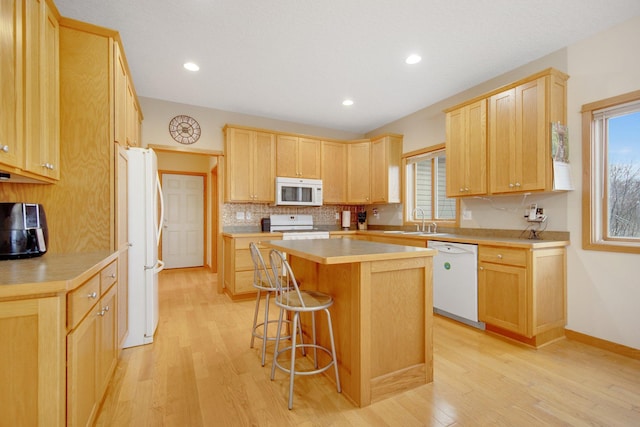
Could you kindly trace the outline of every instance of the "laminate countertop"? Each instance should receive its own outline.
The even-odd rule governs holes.
[[[350,239],[313,239],[309,240],[279,240],[261,241],[263,245],[284,251],[288,254],[299,257],[322,264],[335,264],[413,258],[420,257],[433,256],[438,252],[432,249],[366,241]]]
[[[97,273],[106,266],[117,259],[118,253],[109,251],[99,251],[87,253],[59,254],[45,254],[39,257],[11,260],[0,260],[0,299],[6,299],[16,297],[27,297],[51,294],[65,293],[76,288]]]

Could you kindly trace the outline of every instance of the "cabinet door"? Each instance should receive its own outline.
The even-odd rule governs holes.
[[[96,395],[99,403],[105,391],[114,369],[117,359],[117,315],[118,311],[117,302],[117,285],[113,285],[110,289],[102,298],[98,305],[100,310],[99,319],[97,326],[97,335],[98,341],[96,354],[97,358],[96,383],[97,388]]]
[[[227,128],[225,138],[225,202],[248,202],[252,201],[253,191],[251,180],[253,166],[252,161],[253,140],[255,132],[243,129]]]
[[[273,203],[275,199],[275,135],[263,132],[256,132],[254,147],[252,151],[253,155],[253,169],[250,171],[253,191],[252,192],[253,196],[252,201],[256,202]]]
[[[495,95],[490,98],[489,144],[491,164],[491,193],[504,193],[545,190],[545,173],[547,164],[548,138],[546,134],[545,95],[546,88],[545,77],[540,78]]]
[[[22,105],[23,101],[22,88],[23,75],[22,60],[22,34],[20,30],[22,17],[22,1],[4,1],[0,3],[0,19],[3,35],[0,39],[0,109],[2,113],[0,117],[0,165],[12,167],[22,167],[23,159],[22,151],[23,147],[22,122],[23,118]]]
[[[480,263],[478,288],[479,296],[479,320],[492,325],[523,335],[528,336],[527,319],[526,270],[526,268],[522,267],[485,263]]]
[[[44,0],[27,0],[25,4],[25,117],[25,141],[29,142],[25,147],[25,169],[33,173],[54,179],[59,179],[59,61],[59,25],[54,15]]]
[[[96,355],[98,351],[99,340],[98,336],[99,332],[98,327],[100,316],[100,302],[89,313],[79,326],[67,336],[67,423],[71,426],[86,426],[94,417],[98,409],[97,388],[97,371],[98,367]]]
[[[481,100],[448,113],[446,119],[446,128],[447,196],[460,196],[481,195],[487,193],[487,178],[486,107],[486,100]]]
[[[546,89],[545,76],[534,81],[515,87],[516,97],[516,111],[515,132],[516,136],[515,153],[515,174],[520,184],[520,191],[545,190],[545,168],[547,160],[547,155],[550,151],[547,145],[548,137],[546,132],[545,97]]]
[[[127,121],[127,73],[120,47],[118,43],[113,42],[114,60],[114,141],[126,147],[126,137],[127,131],[126,127]]]
[[[363,142],[348,144],[347,149],[348,166],[347,167],[347,203],[356,204],[370,204],[370,142]]]
[[[298,164],[297,166],[298,150],[298,137],[285,135],[277,135],[276,152],[276,176],[287,177],[299,177]]]
[[[402,138],[394,136],[386,136],[377,140],[371,141],[371,203],[400,203],[402,198],[401,195],[401,174]]]
[[[328,204],[338,204],[346,202],[347,166],[347,147],[345,143],[323,141],[321,146],[322,168],[321,177],[323,181],[323,203]]]
[[[305,138],[300,137],[298,141],[298,171],[300,177],[314,179],[319,179],[321,175],[321,141],[313,139]]]
[[[116,238],[116,248],[119,252],[118,259],[118,335],[118,343],[120,349],[128,331],[128,252],[129,248],[128,233],[128,159],[126,149],[118,144],[115,145],[117,150],[115,174],[116,186],[115,208],[116,216],[116,228],[115,232]]]
[[[64,304],[59,297],[45,298],[0,302],[0,370],[0,405],[2,414],[0,425],[7,426],[11,425],[30,426],[40,425],[65,426],[65,349]]]

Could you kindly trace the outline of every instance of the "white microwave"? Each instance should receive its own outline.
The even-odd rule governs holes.
[[[275,182],[276,187],[275,191],[276,195],[276,199],[275,204],[281,206],[322,206],[323,201],[322,190],[322,180],[281,177],[276,177]]]

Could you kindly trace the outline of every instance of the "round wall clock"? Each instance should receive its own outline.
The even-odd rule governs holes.
[[[200,138],[201,130],[199,123],[192,117],[185,115],[179,115],[170,120],[169,126],[169,132],[173,139],[179,143],[184,144],[193,144]]]

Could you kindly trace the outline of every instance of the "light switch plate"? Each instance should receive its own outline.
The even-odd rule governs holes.
[[[463,220],[472,220],[472,211],[470,210],[464,209],[463,212]]]
[[[239,220],[244,220],[245,218],[245,213],[242,211],[238,212],[236,212],[236,219]]]

